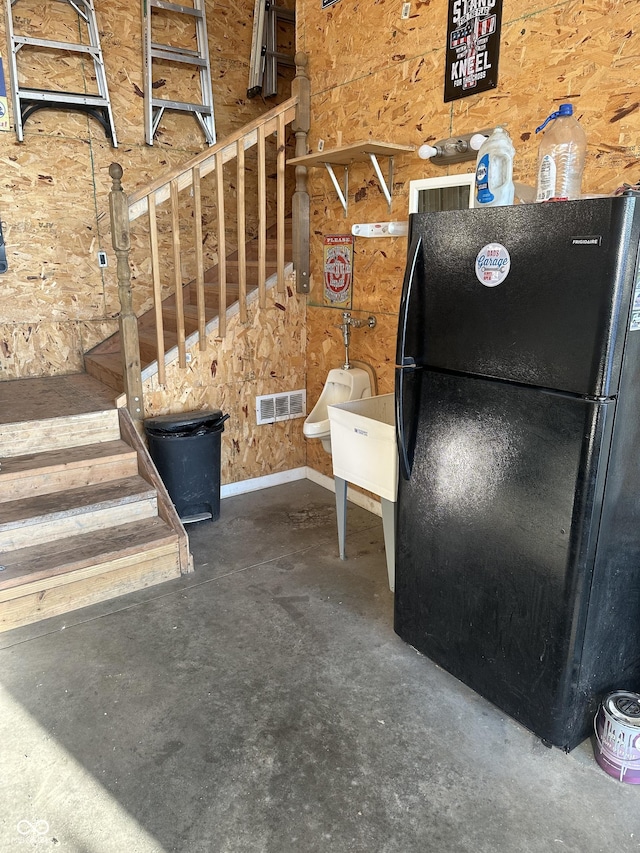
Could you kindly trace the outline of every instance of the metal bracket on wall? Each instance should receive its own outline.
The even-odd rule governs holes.
[[[333,149],[306,155],[288,160],[289,165],[315,166],[324,165],[330,177],[336,193],[346,215],[348,210],[348,168],[351,163],[358,162],[370,162],[373,168],[388,205],[391,209],[393,182],[393,162],[395,153],[411,152],[415,150],[415,146],[405,146],[372,141],[368,141],[344,146]],[[389,159],[389,174],[388,179],[384,177],[378,159],[381,155]],[[344,165],[344,189],[340,186],[334,170],[335,165]]]

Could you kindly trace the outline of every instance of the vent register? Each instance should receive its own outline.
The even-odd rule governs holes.
[[[273,395],[264,395],[256,397],[256,418],[257,426],[306,416],[306,391],[304,389]]]

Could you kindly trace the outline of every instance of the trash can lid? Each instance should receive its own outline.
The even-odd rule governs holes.
[[[146,419],[144,423],[145,429],[157,434],[171,434],[206,427],[213,429],[221,425],[230,415],[224,415],[220,409],[204,410],[162,415]]]

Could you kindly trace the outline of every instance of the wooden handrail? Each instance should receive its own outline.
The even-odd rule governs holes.
[[[174,179],[178,179],[178,189],[182,190],[192,185],[192,169],[199,165],[201,178],[216,168],[217,155],[221,152],[223,164],[235,158],[237,153],[237,142],[243,139],[245,150],[256,144],[258,127],[263,127],[266,135],[276,132],[279,115],[283,115],[285,124],[289,124],[295,119],[298,100],[297,96],[289,99],[229,136],[223,141],[217,143],[189,160],[182,166],[174,169],[129,196],[129,220],[133,221],[147,211],[147,197],[154,192],[157,206],[170,197],[170,184]]]
[[[138,334],[131,296],[131,278],[129,270],[130,224],[146,213],[148,218],[159,385],[165,385],[165,336],[162,304],[169,285],[176,303],[168,318],[175,327],[179,366],[187,367],[184,291],[183,269],[196,269],[193,284],[197,308],[197,325],[201,350],[206,348],[205,282],[202,178],[215,171],[214,193],[217,227],[207,221],[207,232],[217,237],[218,309],[218,338],[225,337],[228,281],[226,252],[228,227],[232,230],[234,214],[237,240],[239,320],[244,323],[248,321],[247,302],[246,214],[256,214],[247,203],[245,151],[257,146],[257,272],[258,306],[266,307],[267,159],[267,138],[276,134],[276,259],[278,292],[285,293],[285,215],[286,127],[291,124],[296,140],[296,157],[306,154],[310,94],[305,55],[299,52],[296,56],[296,77],[292,85],[292,97],[188,161],[126,197],[121,186],[122,168],[114,163],[110,170],[113,180],[111,199],[113,244],[118,258],[118,279],[121,302],[120,328],[128,408],[137,419],[144,417]],[[309,288],[309,199],[306,183],[306,168],[297,166],[295,192],[292,201],[294,266],[298,291],[307,293]],[[167,281],[161,281],[161,271],[167,265],[161,263],[157,208],[168,200],[171,204],[165,219],[171,230]],[[224,165],[236,158],[236,197],[234,209],[225,203]],[[180,227],[185,218],[183,190],[192,188],[186,216],[193,218],[192,238],[181,240]],[[188,258],[183,254],[190,239],[194,242]],[[233,220],[229,226],[225,218],[226,209]],[[256,220],[251,219],[251,234]]]

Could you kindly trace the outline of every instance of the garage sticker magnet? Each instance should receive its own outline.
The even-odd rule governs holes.
[[[507,277],[510,271],[511,261],[509,253],[506,247],[499,243],[490,243],[485,246],[478,252],[475,262],[475,273],[478,280],[487,287],[494,287],[500,285]]]
[[[324,303],[333,307],[350,307],[352,296],[353,268],[353,249],[354,239],[352,235],[324,235],[324,260],[323,269],[324,291]]]

